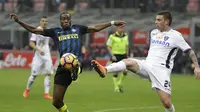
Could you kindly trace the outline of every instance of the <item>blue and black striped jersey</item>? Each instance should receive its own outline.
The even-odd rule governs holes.
[[[52,37],[54,41],[59,50],[60,56],[60,58],[63,54],[68,53],[72,53],[78,57],[80,61],[81,59],[82,61],[81,48],[81,39],[82,35],[86,34],[87,32],[88,34],[88,28],[87,26],[77,25],[73,25],[67,29],[57,28],[46,29],[44,30],[44,34],[42,35],[47,36]]]

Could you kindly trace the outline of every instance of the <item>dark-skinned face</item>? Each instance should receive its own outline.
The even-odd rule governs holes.
[[[60,18],[60,22],[61,26],[63,29],[67,28],[71,26],[71,15],[66,13],[65,13],[61,15]]]

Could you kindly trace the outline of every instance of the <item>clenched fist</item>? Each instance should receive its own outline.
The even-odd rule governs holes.
[[[16,21],[17,23],[19,21],[18,16],[16,14],[12,13],[11,15],[10,13],[10,19],[12,19]]]

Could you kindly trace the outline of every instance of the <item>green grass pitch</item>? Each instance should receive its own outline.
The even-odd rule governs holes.
[[[123,94],[114,92],[112,79],[110,75],[104,79],[100,78],[95,72],[84,72],[79,78],[77,84],[73,83],[69,88],[65,96],[65,103],[68,105],[70,112],[164,112],[163,108],[156,93],[151,89],[151,85],[148,81],[142,80],[138,78],[133,75],[129,74],[125,80],[124,85],[125,92]],[[38,77],[32,87],[28,98],[26,99],[23,98],[22,94],[25,88],[30,72],[30,70],[16,69],[0,69],[0,112],[58,112],[52,105],[51,100],[47,100],[43,99],[43,81],[44,77],[42,76]],[[177,112],[200,112],[200,81],[197,81],[194,76],[184,75],[172,75],[172,101],[175,106]],[[52,78],[52,88],[53,86],[53,76]]]

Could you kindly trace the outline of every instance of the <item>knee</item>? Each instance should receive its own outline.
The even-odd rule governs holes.
[[[126,65],[127,67],[131,67],[136,65],[137,64],[136,61],[132,60],[134,59],[126,58],[128,59],[123,59],[123,61]]]
[[[62,100],[53,99],[52,105],[58,109],[62,107],[64,104]]]
[[[130,63],[130,59],[129,58],[121,60],[126,64],[127,67],[132,66],[132,63]]]
[[[30,75],[29,80],[34,81],[37,76],[38,75]]]
[[[170,99],[166,99],[162,101],[164,107],[167,109],[171,108],[172,104],[171,106],[171,102]]]
[[[136,61],[130,58],[126,59],[125,59],[122,61],[126,64],[126,68],[131,71],[135,73],[137,73],[139,70],[139,66]]]

